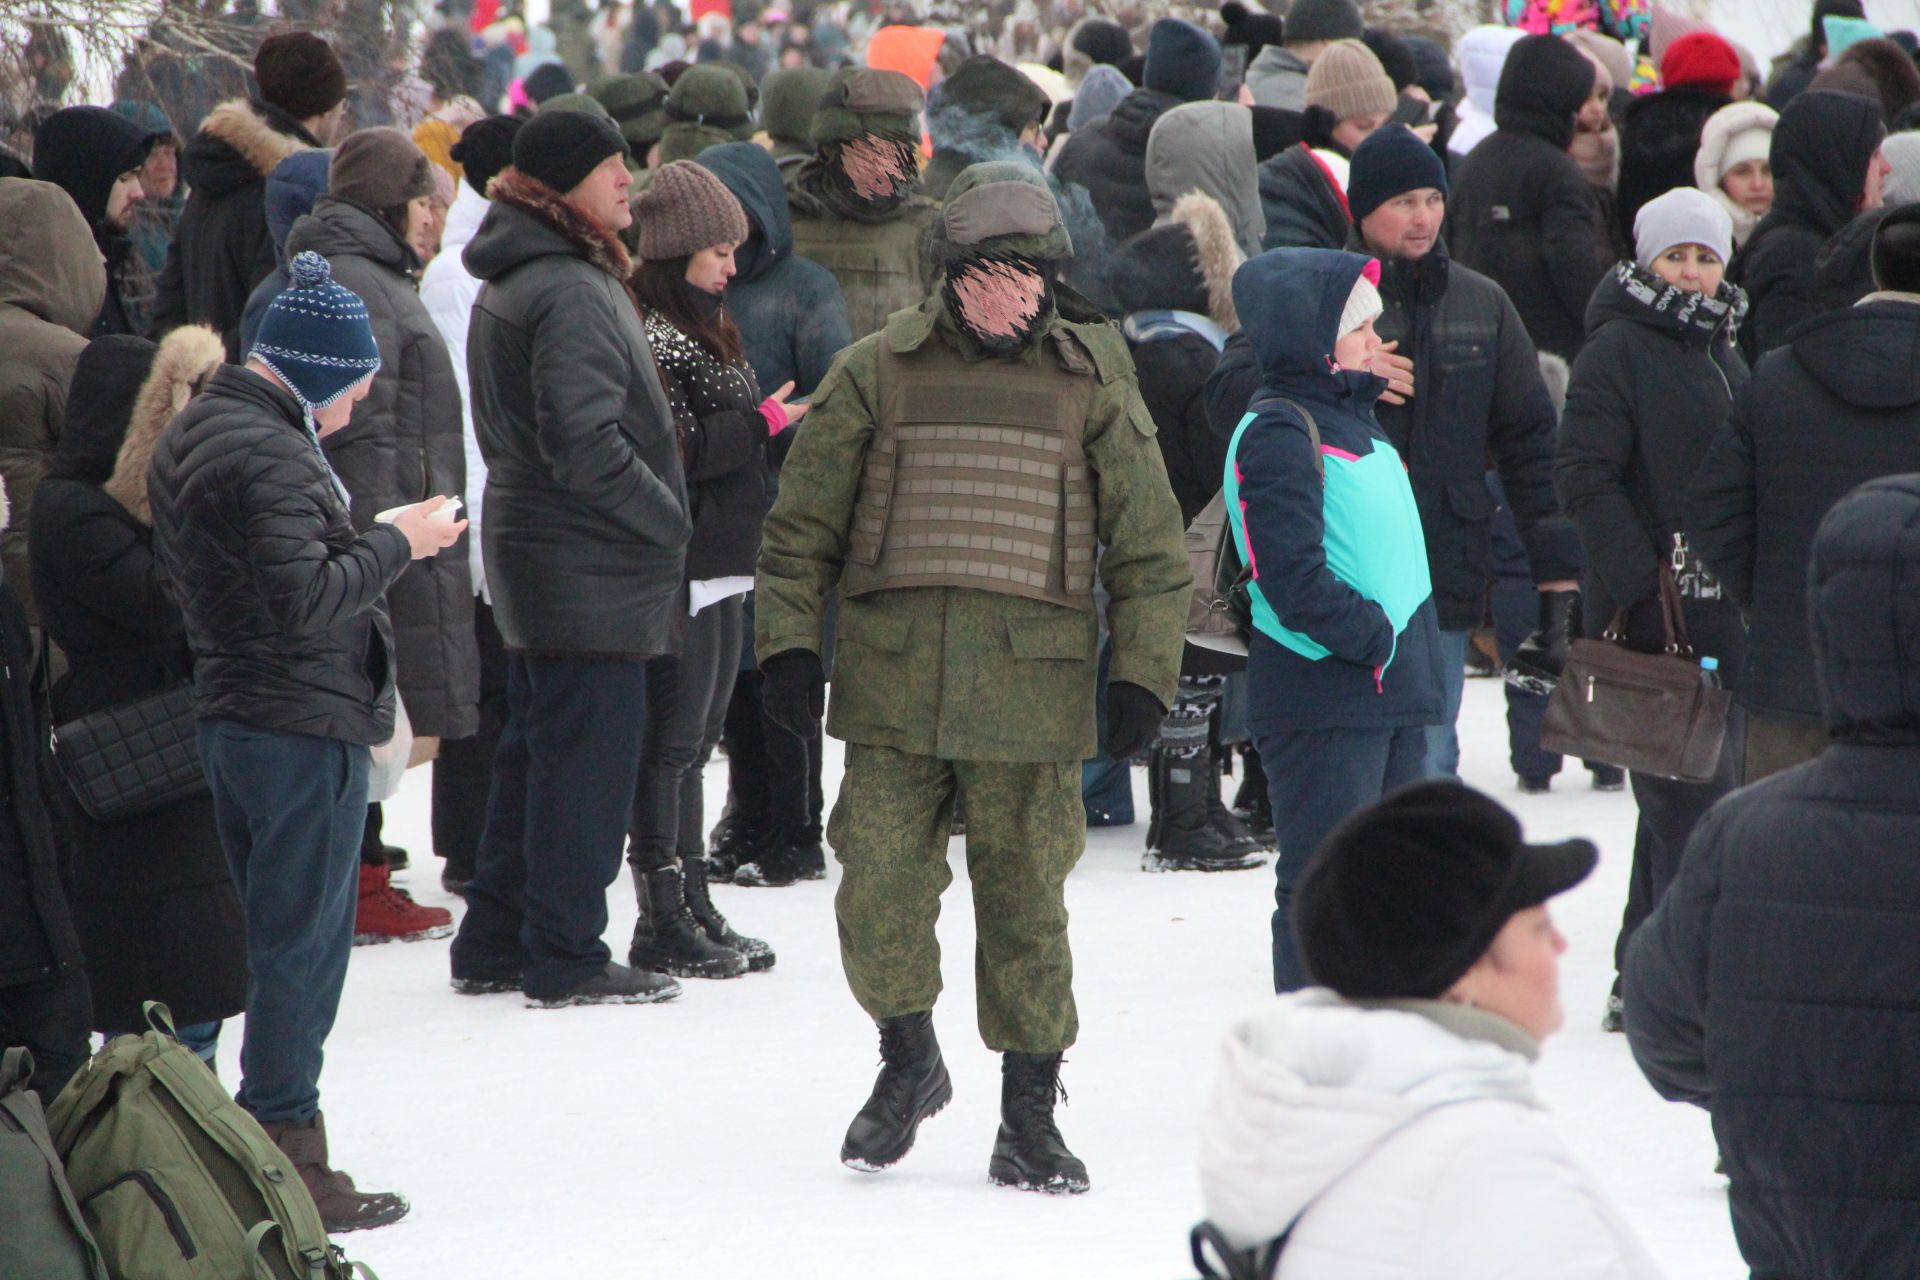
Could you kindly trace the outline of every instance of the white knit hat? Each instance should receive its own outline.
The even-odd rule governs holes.
[[[1341,314],[1336,335],[1336,341],[1359,329],[1382,314],[1384,309],[1381,296],[1376,286],[1364,272],[1356,280]]]
[[[1676,245],[1699,244],[1713,250],[1724,265],[1732,255],[1733,224],[1727,211],[1718,201],[1696,188],[1682,187],[1673,189],[1642,206],[1635,219],[1634,229],[1637,262],[1647,268],[1657,257]]]
[[[1769,161],[1772,129],[1758,126],[1745,129],[1736,134],[1729,140],[1721,161],[1721,176],[1739,164],[1750,161]]]

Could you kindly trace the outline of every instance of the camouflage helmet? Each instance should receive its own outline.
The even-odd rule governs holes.
[[[970,165],[954,179],[945,199],[937,232],[928,250],[934,263],[943,266],[958,261],[997,254],[1012,254],[1053,263],[1074,257],[1072,242],[1045,176],[1033,165],[1016,161],[993,161]]]
[[[815,147],[871,134],[917,145],[921,139],[917,117],[926,99],[918,84],[901,72],[868,68],[844,68],[835,72],[816,106],[812,120],[811,137]]]
[[[726,64],[708,63],[688,68],[677,79],[666,101],[665,112],[668,126],[693,125],[727,135],[721,140],[747,140],[753,132],[750,99],[739,75]]]

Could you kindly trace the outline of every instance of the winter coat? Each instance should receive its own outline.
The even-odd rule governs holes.
[[[149,472],[149,499],[164,588],[178,601],[194,660],[195,714],[275,732],[300,733],[369,746],[390,739],[394,724],[394,661],[384,595],[410,564],[411,549],[405,534],[388,524],[358,534],[299,402],[283,388],[244,367],[224,366],[162,433]]]
[[[1292,1228],[1277,1274],[1279,1280],[1477,1280],[1496,1275],[1545,1280],[1655,1280],[1662,1272],[1608,1196],[1576,1160],[1552,1124],[1530,1078],[1539,1045],[1516,1025],[1485,1011],[1434,1001],[1347,1003],[1322,987],[1284,996],[1228,1034],[1203,1124],[1198,1167],[1207,1217],[1236,1247],[1256,1247]]]
[[[195,326],[175,330],[156,358],[147,347],[126,347],[129,380],[147,371],[135,398],[78,395],[51,472],[40,487],[31,533],[32,565],[44,627],[67,658],[67,670],[50,692],[55,724],[156,694],[191,678],[192,664],[181,612],[161,580],[146,497],[148,464],[160,434],[192,389],[218,366],[224,350],[212,331]],[[163,1000],[179,1025],[216,1021],[244,1011],[248,978],[244,917],[220,843],[212,797],[202,794],[120,822],[98,822],[69,805],[76,871],[72,905],[93,996],[94,1028],[108,1032],[142,1028],[144,1000]]]
[[[1573,45],[1554,37],[1529,37],[1514,47],[1501,77],[1495,115],[1500,127],[1463,161],[1453,181],[1447,219],[1447,238],[1456,260],[1492,279],[1509,295],[1536,347],[1572,359],[1585,341],[1584,317],[1588,301],[1612,259],[1608,230],[1600,223],[1591,189],[1567,151],[1574,133],[1574,117],[1593,85],[1594,67]]]
[[[1077,184],[1086,190],[1110,241],[1116,245],[1152,225],[1156,214],[1146,181],[1146,151],[1153,127],[1163,113],[1182,104],[1174,95],[1142,88],[1130,93],[1106,119],[1072,134],[1054,161],[1053,176],[1062,185]]]
[[[1693,86],[1679,86],[1636,98],[1627,111],[1620,133],[1620,165],[1617,214],[1622,235],[1630,241],[1639,209],[1649,201],[1670,190],[1695,184],[1695,164],[1707,120],[1731,101],[1727,97]]]
[[[439,254],[424,268],[419,289],[420,300],[443,343],[459,393],[465,473],[464,505],[459,515],[467,521],[467,558],[475,596],[491,604],[482,554],[487,467],[479,450],[468,369],[468,338],[472,307],[482,285],[466,268],[461,254],[474,237],[488,209],[488,200],[463,179],[456,184],[456,197],[448,211]]]
[[[1305,86],[1310,67],[1295,54],[1280,45],[1267,45],[1247,67],[1243,80],[1256,105],[1303,111],[1305,107]]]
[[[748,241],[735,252],[736,274],[727,288],[727,309],[741,333],[748,361],[761,389],[767,393],[790,381],[795,384],[794,399],[809,396],[838,352],[852,342],[846,301],[831,271],[795,253],[788,201],[778,167],[757,143],[736,143],[707,149],[696,161],[714,173],[742,204],[750,227]]]
[[[1727,210],[1733,223],[1735,246],[1745,246],[1760,218],[1726,196],[1720,185],[1729,166],[1726,159],[1731,142],[1741,134],[1757,128],[1764,128],[1770,135],[1778,120],[1777,112],[1761,103],[1742,101],[1724,107],[1708,119],[1702,130],[1693,168],[1693,184],[1711,195]]]
[[[1509,27],[1482,26],[1471,29],[1460,39],[1459,54],[1463,94],[1457,109],[1457,121],[1447,140],[1448,157],[1456,164],[1493,133],[1495,126],[1495,104],[1506,59],[1525,33]]]
[[[1252,260],[1236,275],[1235,298],[1286,298],[1290,304],[1241,312],[1242,327],[1261,370],[1261,383],[1233,438],[1224,475],[1228,511],[1243,561],[1252,568],[1254,634],[1248,657],[1250,727],[1255,733],[1326,728],[1389,728],[1437,723],[1441,717],[1443,681],[1437,623],[1417,506],[1400,456],[1374,417],[1374,402],[1386,383],[1369,372],[1338,370],[1330,355],[1342,308],[1368,259],[1352,253],[1283,249]],[[1312,415],[1320,438],[1319,458],[1297,409],[1261,398],[1286,397]]]
[[[1265,224],[1262,248],[1312,248],[1335,249],[1346,246],[1351,228],[1350,212],[1345,193],[1327,166],[1304,141],[1271,157],[1258,166],[1257,182]]]
[[[1251,256],[1261,251],[1265,228],[1256,169],[1251,113],[1240,104],[1210,101],[1183,104],[1164,113],[1152,128],[1146,153],[1145,180],[1157,223],[1169,221],[1176,201],[1194,190],[1210,196],[1225,214],[1242,255]]]
[[[1536,582],[1576,578],[1581,562],[1577,530],[1561,515],[1552,480],[1556,417],[1532,344],[1512,305],[1494,282],[1450,259],[1442,240],[1419,261],[1386,260],[1379,289],[1386,309],[1375,325],[1380,336],[1414,361],[1417,394],[1404,405],[1376,403],[1373,416],[1406,463],[1420,515],[1439,626],[1450,631],[1479,627],[1485,614],[1485,586],[1490,570],[1490,524],[1496,505],[1483,479],[1488,466],[1498,469],[1520,530]],[[1259,387],[1258,362],[1247,343],[1230,343],[1211,389],[1213,429],[1230,433]]]
[[[1814,719],[1820,713],[1806,607],[1807,553],[1820,522],[1835,502],[1857,485],[1880,476],[1920,471],[1920,297],[1891,293],[1807,322],[1796,329],[1786,345],[1761,360],[1693,477],[1685,508],[1687,533],[1694,550],[1747,615],[1750,633],[1740,692],[1744,705],[1775,717]]]
[[[647,315],[646,330],[674,415],[684,465],[692,531],[686,554],[686,575],[690,582],[752,575],[757,558],[761,524],[767,508],[767,423],[758,410],[763,396],[750,367],[743,362],[723,362],[699,342],[657,313]]]
[[[1773,131],[1770,154],[1775,185],[1775,202],[1730,265],[1727,278],[1747,291],[1752,312],[1739,337],[1749,363],[1786,341],[1790,329],[1814,313],[1812,293],[1815,264],[1824,244],[1843,229],[1858,210],[1869,159],[1885,134],[1878,106],[1849,94],[1822,90],[1801,94]]]
[[[1875,290],[1871,261],[1873,239],[1890,208],[1883,207],[1855,216],[1822,247],[1815,261],[1810,294],[1810,315],[1820,315],[1852,306]]]
[[[1630,943],[1622,971],[1627,1037],[1642,1073],[1664,1097],[1708,1107],[1730,1182],[1729,1199],[1735,1238],[1755,1277],[1888,1277],[1920,1274],[1920,1239],[1913,1206],[1920,1201],[1920,1082],[1911,1065],[1920,1019],[1911,997],[1920,949],[1920,648],[1920,478],[1908,475],[1873,481],[1828,515],[1813,543],[1808,592],[1824,718],[1837,741],[1819,758],[1736,792],[1715,806],[1697,825],[1676,879]]]
[[[1736,288],[1724,285],[1710,307],[1703,296],[1666,285],[1631,262],[1622,262],[1596,292],[1589,313],[1590,343],[1573,364],[1554,474],[1562,504],[1580,530],[1589,570],[1583,605],[1585,634],[1599,637],[1620,608],[1628,611],[1627,641],[1638,650],[1658,653],[1666,643],[1659,601],[1658,564],[1682,560],[1676,574],[1686,626],[1697,654],[1718,657],[1725,682],[1734,687],[1745,650],[1745,630],[1736,606],[1684,537],[1682,512],[1686,494],[1717,430],[1747,379],[1747,368],[1730,342],[1742,301]]]
[[[355,528],[369,529],[380,511],[439,495],[462,495],[467,486],[459,391],[447,350],[417,292],[418,257],[391,225],[368,208],[338,197],[323,196],[287,235],[287,259],[313,251],[329,259],[335,282],[359,295],[366,305],[382,360],[367,397],[356,406],[349,425],[325,438],[322,449],[350,495]],[[398,684],[415,735],[458,740],[478,728],[479,658],[473,627],[473,587],[465,549],[457,545],[446,553],[414,561],[386,598],[397,648]]]
[[[71,375],[106,292],[105,272],[86,221],[63,190],[51,184],[24,179],[0,179],[0,474],[14,505],[16,522],[0,530],[0,560],[6,580],[31,618],[36,616],[29,582],[27,544],[33,498],[61,435]]]
[[[496,618],[508,649],[522,653],[639,658],[678,652],[681,589],[690,527],[684,478],[672,416],[637,309],[624,283],[630,264],[618,241],[576,213],[549,187],[514,171],[493,180],[493,203],[463,256],[468,270],[483,282],[469,329],[468,365],[476,427],[489,472],[484,550]]]
[[[1777,112],[1783,111],[1790,102],[1806,91],[1819,73],[1824,51],[1814,49],[1804,38],[1798,44],[1791,60],[1779,70],[1763,93],[1764,103]]]
[[[180,160],[181,177],[190,190],[158,289],[154,321],[156,334],[186,323],[209,324],[222,334],[230,361],[240,361],[239,326],[246,303],[255,285],[272,271],[276,262],[264,210],[265,182],[277,164],[295,151],[320,144],[279,107],[260,101],[234,100],[213,108]]]

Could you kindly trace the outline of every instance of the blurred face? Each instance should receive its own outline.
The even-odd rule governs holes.
[[[1361,231],[1369,250],[1378,257],[1417,260],[1431,251],[1437,241],[1446,210],[1444,193],[1434,188],[1422,188],[1403,193],[1385,202],[1361,220]]]
[[[1859,208],[1863,212],[1882,208],[1884,203],[1884,182],[1892,167],[1880,150],[1876,149],[1869,162]]]
[[[409,203],[407,242],[423,264],[430,261],[439,251],[448,208],[435,196],[419,197]]]
[[[354,407],[369,394],[372,377],[363,380],[344,396],[322,409],[315,410],[313,416],[317,435],[322,438],[347,426],[350,422]]]
[[[1448,994],[1448,998],[1504,1017],[1543,1042],[1565,1023],[1560,996],[1558,963],[1568,944],[1555,926],[1545,904],[1520,911],[1509,919],[1487,952]]]
[[[1744,161],[1728,169],[1721,181],[1721,190],[1744,210],[1757,216],[1764,216],[1773,204],[1774,192],[1771,165],[1766,159]]]
[[[154,144],[140,170],[141,186],[147,197],[157,199],[168,199],[174,194],[178,181],[178,154],[176,149],[169,141]]]
[[[697,290],[716,295],[722,294],[736,272],[735,255],[736,245],[719,245],[703,249],[690,256],[685,276],[687,283]]]
[[[130,226],[133,209],[144,196],[139,170],[135,169],[122,174],[116,179],[109,193],[106,209],[105,221],[109,227],[118,232],[126,232]]]
[[[1576,116],[1576,129],[1581,132],[1595,133],[1604,132],[1608,125],[1608,110],[1610,94],[1607,85],[1596,78],[1596,83]]]
[[[1705,246],[1696,244],[1683,244],[1670,247],[1655,258],[1651,266],[1654,273],[1667,283],[1683,290],[1710,295],[1717,293],[1724,276],[1725,266],[1715,251]]]
[[[1366,324],[1342,337],[1335,344],[1333,355],[1335,360],[1343,369],[1359,371],[1368,369],[1381,343],[1371,318]]]
[[[1343,118],[1335,125],[1331,133],[1332,140],[1350,154],[1364,140],[1383,125],[1389,117],[1385,115],[1370,115]]]
[[[617,232],[631,225],[632,216],[628,203],[631,180],[622,155],[615,153],[607,157],[564,198],[570,206],[607,231]]]

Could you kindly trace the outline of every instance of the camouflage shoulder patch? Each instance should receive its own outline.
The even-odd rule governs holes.
[[[1102,384],[1109,384],[1135,375],[1135,368],[1124,338],[1118,327],[1110,323],[1083,323],[1061,320],[1054,329],[1062,365],[1075,372],[1095,373]],[[1070,356],[1070,352],[1092,366],[1077,367]]]

